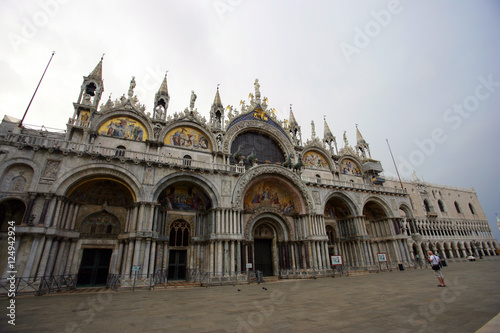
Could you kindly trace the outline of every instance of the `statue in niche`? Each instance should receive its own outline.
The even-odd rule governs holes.
[[[158,105],[155,110],[156,116],[155,118],[160,120],[163,119],[164,113],[165,108],[161,105]]]
[[[158,139],[159,137],[159,132],[161,131],[161,127],[157,124],[154,129],[154,135],[155,139]]]
[[[87,105],[91,105],[91,96],[89,94],[85,94],[83,104]]]
[[[216,138],[217,143],[217,147],[218,151],[221,151],[222,149],[222,136],[220,133]]]
[[[14,177],[11,184],[11,190],[16,191],[23,191],[25,187],[25,185],[27,181],[25,177],[23,176],[24,172],[25,171],[20,171],[18,176]]]

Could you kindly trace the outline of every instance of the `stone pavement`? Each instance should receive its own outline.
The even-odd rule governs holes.
[[[16,298],[16,326],[7,324],[7,299],[0,299],[0,307],[3,313],[0,318],[0,332],[249,332],[467,332],[475,332],[482,328],[483,332],[497,332],[500,316],[493,320],[500,312],[500,257],[488,257],[480,261],[450,263],[443,271],[448,288],[439,288],[437,279],[431,269],[413,269],[347,277],[321,278],[314,280],[288,280],[270,283],[246,285],[202,288],[127,291],[47,295],[39,297],[29,296]]]

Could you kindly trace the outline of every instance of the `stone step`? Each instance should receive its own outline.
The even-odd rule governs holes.
[[[181,281],[177,281],[175,282],[170,282],[166,284],[156,285],[153,287],[156,289],[164,289],[187,288],[200,287],[203,285],[200,283],[189,282]]]
[[[264,282],[275,282],[279,280],[279,276],[265,276],[267,277],[263,277]]]

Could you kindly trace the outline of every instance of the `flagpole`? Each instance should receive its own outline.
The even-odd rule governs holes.
[[[390,152],[391,156],[392,159],[397,173],[400,184],[402,189],[404,190],[404,188],[399,174],[398,169],[393,156],[392,151],[389,144],[388,139],[386,139],[387,144]]]
[[[26,116],[32,102],[42,81],[47,70],[53,57],[55,53],[55,51],[53,51],[49,61],[46,67],[38,84],[32,97],[24,114],[18,126],[20,129],[22,126],[22,124]]]

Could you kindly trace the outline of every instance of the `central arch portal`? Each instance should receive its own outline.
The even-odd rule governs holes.
[[[254,247],[254,269],[263,272],[263,276],[271,276],[278,275],[279,270],[278,257],[278,246],[280,232],[272,221],[264,219],[255,224],[253,231]]]
[[[254,247],[255,269],[263,272],[263,276],[273,276],[273,246],[274,234],[272,230],[269,225],[263,223],[258,226],[254,229]]]

